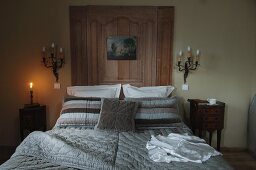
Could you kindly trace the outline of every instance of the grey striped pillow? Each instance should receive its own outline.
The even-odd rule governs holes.
[[[181,122],[181,120],[180,116],[178,112],[178,104],[177,99],[176,97],[172,97],[170,98],[125,98],[126,101],[130,101],[137,102],[138,104],[138,108],[135,117],[135,122],[136,128],[145,127],[165,127],[169,126],[173,123]]]
[[[73,97],[68,97],[64,99],[63,108],[62,106],[61,114],[57,121],[55,126],[59,127],[74,126],[83,126],[89,128],[94,128],[98,121],[101,108],[101,99],[99,98],[93,98]]]

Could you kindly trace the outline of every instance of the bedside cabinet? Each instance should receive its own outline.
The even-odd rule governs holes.
[[[21,141],[32,132],[35,131],[46,131],[46,106],[44,105],[39,106],[29,107],[25,107],[19,110],[20,122],[20,133]]]
[[[211,146],[212,134],[215,131],[217,131],[217,148],[218,152],[220,150],[221,132],[224,126],[224,117],[225,103],[219,101],[214,105],[209,105],[207,101],[203,100],[195,99],[187,99],[190,103],[190,118],[191,128],[194,134],[196,129],[199,131],[199,137],[202,137],[202,131],[205,130],[209,132],[209,143]]]

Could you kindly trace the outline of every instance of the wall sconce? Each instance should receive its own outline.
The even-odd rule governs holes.
[[[187,51],[187,57],[184,57],[188,59],[183,62],[185,63],[181,64],[183,56],[183,51],[182,53],[181,49],[178,55],[177,61],[178,61],[177,65],[179,69],[179,71],[185,71],[184,74],[184,84],[186,84],[186,80],[190,70],[196,70],[199,65],[200,65],[199,62],[200,51],[198,50],[196,51],[196,55],[197,56],[193,57],[190,46],[188,46]]]
[[[42,61],[45,67],[48,68],[52,68],[53,73],[56,79],[56,81],[57,83],[59,79],[59,75],[58,70],[63,67],[64,61],[64,55],[63,48],[58,48],[58,46],[53,43],[52,42],[51,47],[43,47],[42,50]]]

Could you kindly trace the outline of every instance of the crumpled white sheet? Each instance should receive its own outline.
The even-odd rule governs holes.
[[[219,152],[218,152],[212,147],[207,144],[206,144],[205,140],[195,136],[191,136],[186,133],[182,134],[171,133],[167,136],[168,137],[159,135],[157,136],[152,135],[151,140],[147,142],[146,147],[148,150],[149,155],[150,159],[156,162],[165,162],[169,163],[173,161],[182,162],[190,162],[201,163],[207,160],[212,156],[223,155]]]

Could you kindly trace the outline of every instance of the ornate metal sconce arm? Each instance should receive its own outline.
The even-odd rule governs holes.
[[[54,43],[52,43],[51,47],[43,47],[42,54],[42,61],[45,67],[48,68],[52,68],[53,73],[56,79],[56,81],[57,83],[59,79],[59,75],[58,70],[63,67],[64,61],[64,56],[63,49],[61,48],[58,49]]]
[[[186,80],[188,76],[190,70],[196,70],[200,64],[199,63],[198,61],[199,57],[199,53],[200,53],[198,49],[197,51],[196,58],[194,62],[190,47],[188,47],[188,55],[187,59],[182,65],[181,60],[181,59],[183,55],[182,51],[179,52],[178,61],[179,62],[175,65],[178,66],[179,70],[180,71],[184,71],[184,83],[186,84],[187,81]]]

